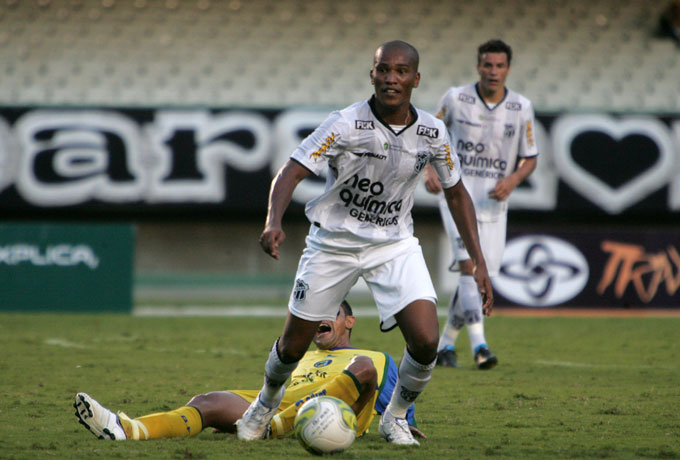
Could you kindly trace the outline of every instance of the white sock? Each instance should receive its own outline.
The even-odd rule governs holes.
[[[425,388],[431,377],[437,359],[426,365],[418,363],[410,354],[406,348],[399,367],[399,375],[390,401],[386,409],[391,415],[397,418],[405,418],[408,407],[415,401],[418,396]]]
[[[474,354],[479,347],[486,344],[483,321],[482,303],[481,296],[477,288],[477,285],[472,275],[464,275],[460,277],[460,286],[459,290],[461,303],[467,326],[471,349]]]
[[[473,356],[479,348],[483,346],[487,346],[484,333],[483,319],[479,322],[468,325],[468,332],[470,343],[471,348]]]
[[[281,388],[299,362],[289,363],[283,363],[279,358],[277,349],[278,341],[277,338],[271,350],[265,366],[264,384],[260,394],[260,398],[263,403],[269,407],[277,406],[280,404],[281,392]]]
[[[440,340],[438,346],[438,352],[447,347],[454,348],[458,336],[465,324],[458,288],[451,299],[448,314],[448,318],[441,333]]]

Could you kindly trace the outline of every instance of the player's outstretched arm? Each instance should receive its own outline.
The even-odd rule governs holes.
[[[286,238],[282,228],[282,222],[283,216],[291,200],[293,192],[298,184],[312,172],[294,160],[289,159],[278,172],[272,183],[269,196],[269,200],[267,216],[264,229],[259,239],[260,244],[264,251],[275,259],[279,259],[279,252],[278,248]]]
[[[492,288],[479,240],[476,217],[473,203],[469,195],[462,182],[461,180],[454,186],[444,190],[445,197],[450,211],[465,245],[475,266],[474,277],[481,295],[483,303],[482,308],[485,315],[490,315],[492,311],[494,301]]]

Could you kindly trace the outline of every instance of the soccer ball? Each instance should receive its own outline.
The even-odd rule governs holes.
[[[294,422],[294,432],[301,445],[310,453],[317,455],[342,452],[352,444],[356,436],[357,424],[356,416],[348,404],[337,398],[329,396],[319,396],[306,401],[299,409]]]

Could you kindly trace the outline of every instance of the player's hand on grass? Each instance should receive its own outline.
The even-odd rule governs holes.
[[[272,257],[278,260],[280,258],[278,247],[282,244],[286,237],[284,231],[278,227],[267,227],[262,233],[259,239],[259,242],[264,251]]]
[[[417,428],[413,426],[409,425],[409,428],[412,435],[417,438],[427,439],[427,437],[422,431]]]

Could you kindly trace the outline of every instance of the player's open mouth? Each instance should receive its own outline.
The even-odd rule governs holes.
[[[321,323],[318,327],[317,331],[317,335],[318,335],[330,332],[331,330],[331,328],[329,324],[325,323]]]

